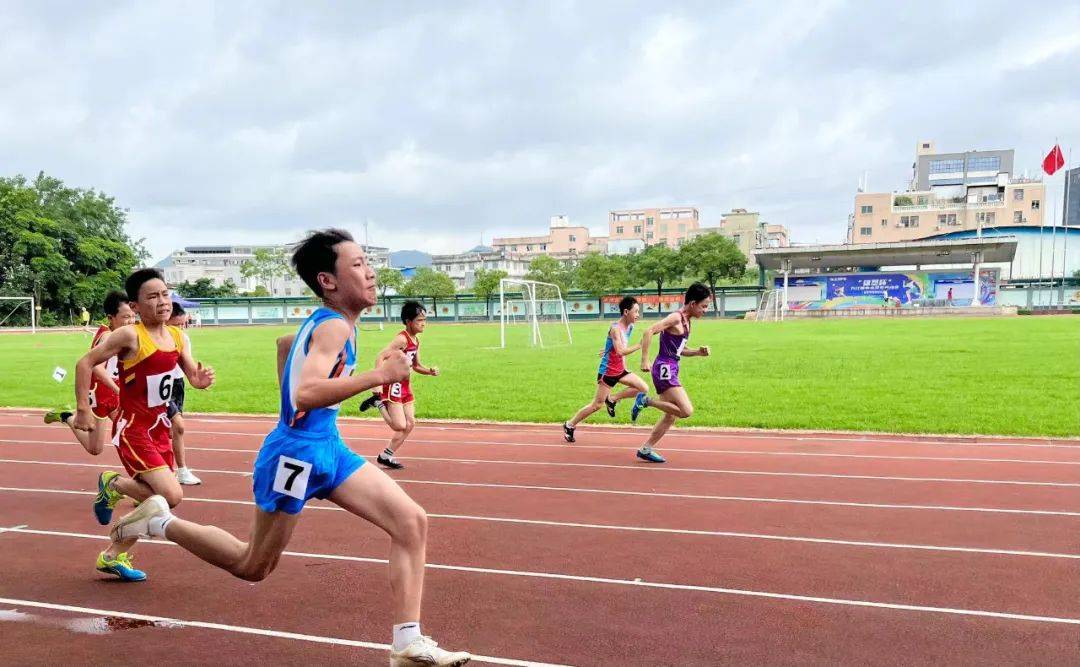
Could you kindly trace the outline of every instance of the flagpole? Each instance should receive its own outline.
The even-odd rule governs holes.
[[[1054,286],[1056,278],[1056,230],[1057,226],[1056,205],[1056,197],[1052,202],[1052,236],[1050,266],[1050,305],[1054,306]]]
[[[1036,305],[1042,305],[1042,294],[1040,289],[1039,291],[1037,285],[1041,282],[1043,275],[1043,269],[1044,247],[1043,243],[1045,223],[1045,216],[1040,215],[1040,222],[1039,247],[1039,255],[1038,270],[1036,284],[1037,293],[1036,294]]]
[[[1062,265],[1063,273],[1061,286],[1062,286],[1063,306],[1064,302],[1065,281],[1067,277],[1067,252],[1069,232],[1069,217],[1071,180],[1069,171],[1072,160],[1072,148],[1070,147],[1065,168],[1065,204],[1063,214],[1063,260]]]

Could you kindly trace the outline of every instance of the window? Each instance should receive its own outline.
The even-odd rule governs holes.
[[[1014,197],[1014,201],[1024,201],[1024,189],[1017,189],[1013,191]]]
[[[935,160],[930,162],[929,169],[929,174],[954,173],[958,173],[963,171],[963,160]]]
[[[646,224],[648,225],[652,225],[654,221],[654,218],[650,217],[647,217],[646,220]]]
[[[863,236],[868,236],[872,235],[872,227],[861,227],[860,230],[860,235]]]
[[[1000,168],[1000,157],[996,156],[990,157],[976,157],[968,159],[967,168],[968,171],[980,172],[991,171],[997,172]]]
[[[739,234],[734,234],[733,237],[733,241],[736,245],[740,245],[741,243],[741,235]]]
[[[995,212],[980,212],[977,216],[978,221],[988,224],[993,224],[995,221]]]
[[[526,245],[526,250],[527,252],[531,252],[533,250],[533,246],[531,244],[527,244],[529,245]]]
[[[679,224],[678,226],[678,230],[681,234],[682,233],[686,231],[686,225],[684,224]]]
[[[515,252],[517,251],[517,247],[516,245],[512,245],[511,248],[511,250]]]
[[[650,239],[649,240],[653,239],[653,231],[652,233],[651,231],[646,233],[646,239]]]
[[[917,197],[917,205],[922,206],[923,206],[927,205],[928,201],[928,200],[927,196],[923,195]]]
[[[642,227],[641,225],[638,225],[634,226],[634,233],[639,235],[642,231]]]
[[[576,242],[576,235],[570,235],[569,238],[569,242]]]
[[[956,218],[956,214],[940,214],[938,217],[938,224],[942,226],[955,226],[957,223]]]
[[[662,223],[659,225],[660,233],[663,235],[667,233],[668,229],[668,225],[666,223]]]
[[[542,251],[546,251],[547,249],[547,245],[545,244],[541,244],[540,246],[540,250]],[[573,237],[571,237],[571,241],[575,240],[573,238]]]
[[[1032,200],[1031,205],[1031,209],[1034,210],[1039,210],[1040,208],[1040,201],[1038,200]]]
[[[622,226],[617,226],[616,229],[616,234],[623,234],[624,232],[624,227]]]
[[[1016,224],[1023,224],[1023,216],[1022,211],[1014,211],[1014,218],[1013,222]]]
[[[873,210],[873,209],[872,205],[864,205],[862,206],[861,207],[861,214],[865,215],[870,214],[872,214]]]
[[[882,227],[886,227],[888,222],[887,219],[882,219],[881,221],[881,225]]]
[[[912,216],[901,216],[899,223],[896,226],[906,228],[913,227],[918,227],[919,216],[914,215]]]
[[[922,146],[923,149],[930,149],[930,144],[928,143],[923,143]]]

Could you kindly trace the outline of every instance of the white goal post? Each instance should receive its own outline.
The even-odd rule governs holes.
[[[515,299],[508,298],[508,293],[521,292],[521,301],[525,307],[525,321],[530,325],[532,345],[544,347],[539,321],[543,303],[558,303],[558,316],[566,332],[567,341],[572,343],[572,339],[565,302],[558,286],[554,284],[528,280],[504,278],[500,280],[499,290],[500,308],[500,347],[506,348],[506,327],[513,314],[508,313],[508,304]],[[545,287],[554,290],[555,298],[537,298],[537,287]]]
[[[15,314],[23,303],[27,303],[29,307],[30,323],[30,328],[31,332],[36,333],[36,318],[35,301],[33,297],[22,297],[0,296],[0,327],[4,326],[5,322]]]

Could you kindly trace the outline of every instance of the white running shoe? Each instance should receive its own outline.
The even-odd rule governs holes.
[[[164,517],[170,514],[169,505],[161,495],[154,495],[142,502],[136,509],[117,520],[110,532],[110,537],[115,543],[128,539],[150,537],[149,528],[149,521],[156,517]]]
[[[200,478],[193,474],[190,468],[186,467],[181,467],[176,470],[176,477],[180,485],[199,485],[202,483]]]
[[[449,652],[438,647],[437,643],[428,636],[419,636],[401,651],[391,651],[390,660],[391,667],[408,667],[425,666],[452,667],[464,665],[470,661],[472,656],[466,652]]]

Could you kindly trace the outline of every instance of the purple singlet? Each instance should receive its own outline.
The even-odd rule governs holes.
[[[679,363],[681,353],[689,338],[690,332],[690,322],[684,313],[680,312],[681,321],[684,331],[684,335],[675,335],[666,330],[660,333],[659,353],[652,366],[651,373],[654,386],[658,394],[662,394],[671,388],[681,386],[679,379]]]

